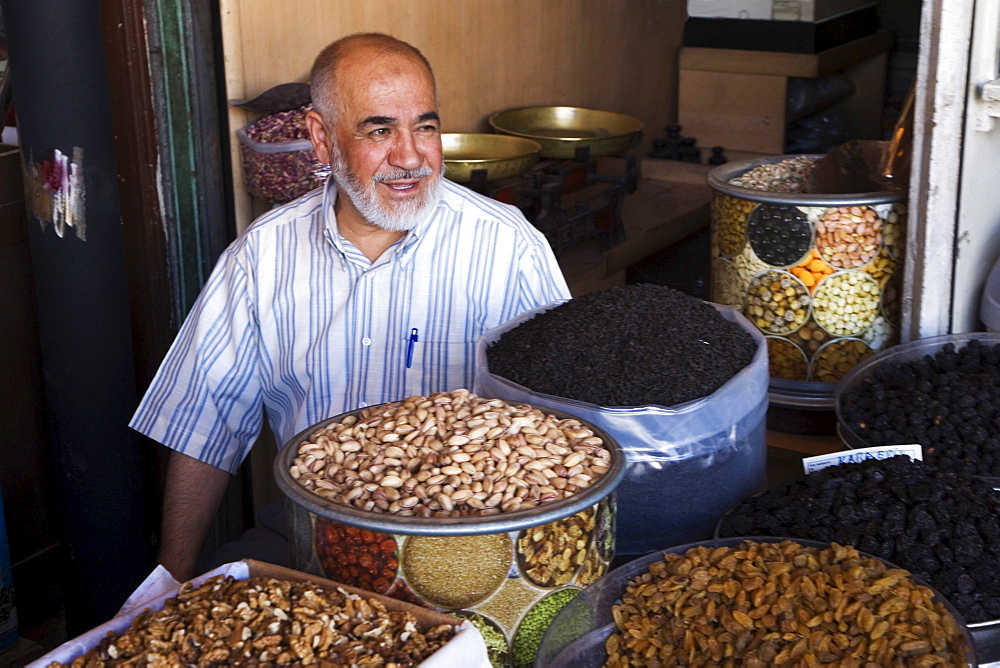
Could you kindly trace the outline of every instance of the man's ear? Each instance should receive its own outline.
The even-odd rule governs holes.
[[[317,161],[322,164],[328,164],[332,163],[331,156],[328,132],[322,117],[318,112],[312,111],[308,111],[305,117],[305,121]]]

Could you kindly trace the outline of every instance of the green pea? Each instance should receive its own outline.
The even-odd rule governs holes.
[[[545,631],[558,612],[581,591],[574,588],[566,588],[549,594],[533,606],[522,618],[512,645],[512,652],[514,668],[531,668],[534,662],[535,656]]]

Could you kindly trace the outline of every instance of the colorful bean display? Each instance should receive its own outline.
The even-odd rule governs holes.
[[[617,513],[614,489],[623,474],[621,447],[600,428],[559,410],[480,396],[461,388],[358,409],[317,423],[287,443],[275,465],[277,481],[289,498],[289,563],[293,568],[439,611],[464,613],[487,632],[493,665],[508,667],[516,654],[520,665],[530,664],[542,632],[557,607],[608,571],[615,554]]]
[[[594,505],[564,518],[517,531],[483,534],[436,536],[390,534],[353,527],[327,518],[316,516],[293,504],[291,519],[293,527],[312,524],[312,542],[309,555],[293,555],[296,568],[354,586],[361,587],[432,609],[454,613],[473,621],[482,630],[489,626],[487,640],[493,667],[530,666],[543,631],[559,609],[582,589],[606,573],[615,555],[616,506],[613,494]]]
[[[808,195],[802,188],[814,159],[804,156],[782,157],[763,164],[731,165],[717,168],[713,172],[724,176],[708,181],[713,187],[712,212],[712,266],[711,301],[738,308],[767,336],[771,378],[797,382],[835,383],[858,361],[898,342],[900,281],[907,210],[905,202],[880,200],[837,205],[815,205],[827,197]]]

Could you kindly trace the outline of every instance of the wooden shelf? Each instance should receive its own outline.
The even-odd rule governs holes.
[[[837,435],[805,435],[786,433],[768,429],[766,436],[766,442],[769,447],[799,453],[805,456],[812,456],[841,451],[848,448]]]
[[[847,125],[851,139],[878,139],[881,135],[887,54],[892,42],[890,31],[879,32],[817,54],[808,54],[695,47],[681,47],[678,60],[678,123],[682,126],[684,136],[695,137],[700,147],[723,146],[726,150],[775,155],[784,153],[788,122],[795,119],[787,117],[787,98],[790,78],[814,79],[836,72],[843,73],[854,85],[854,92],[828,108]]]
[[[749,74],[819,78],[888,51],[892,45],[892,33],[887,30],[880,30],[874,34],[815,54],[809,54],[698,47],[681,47],[677,66],[681,69]]]

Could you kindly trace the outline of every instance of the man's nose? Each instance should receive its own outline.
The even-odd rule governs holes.
[[[391,165],[404,169],[414,169],[420,166],[423,162],[423,157],[419,150],[415,137],[410,132],[402,132],[397,134],[397,138],[390,156]]]

